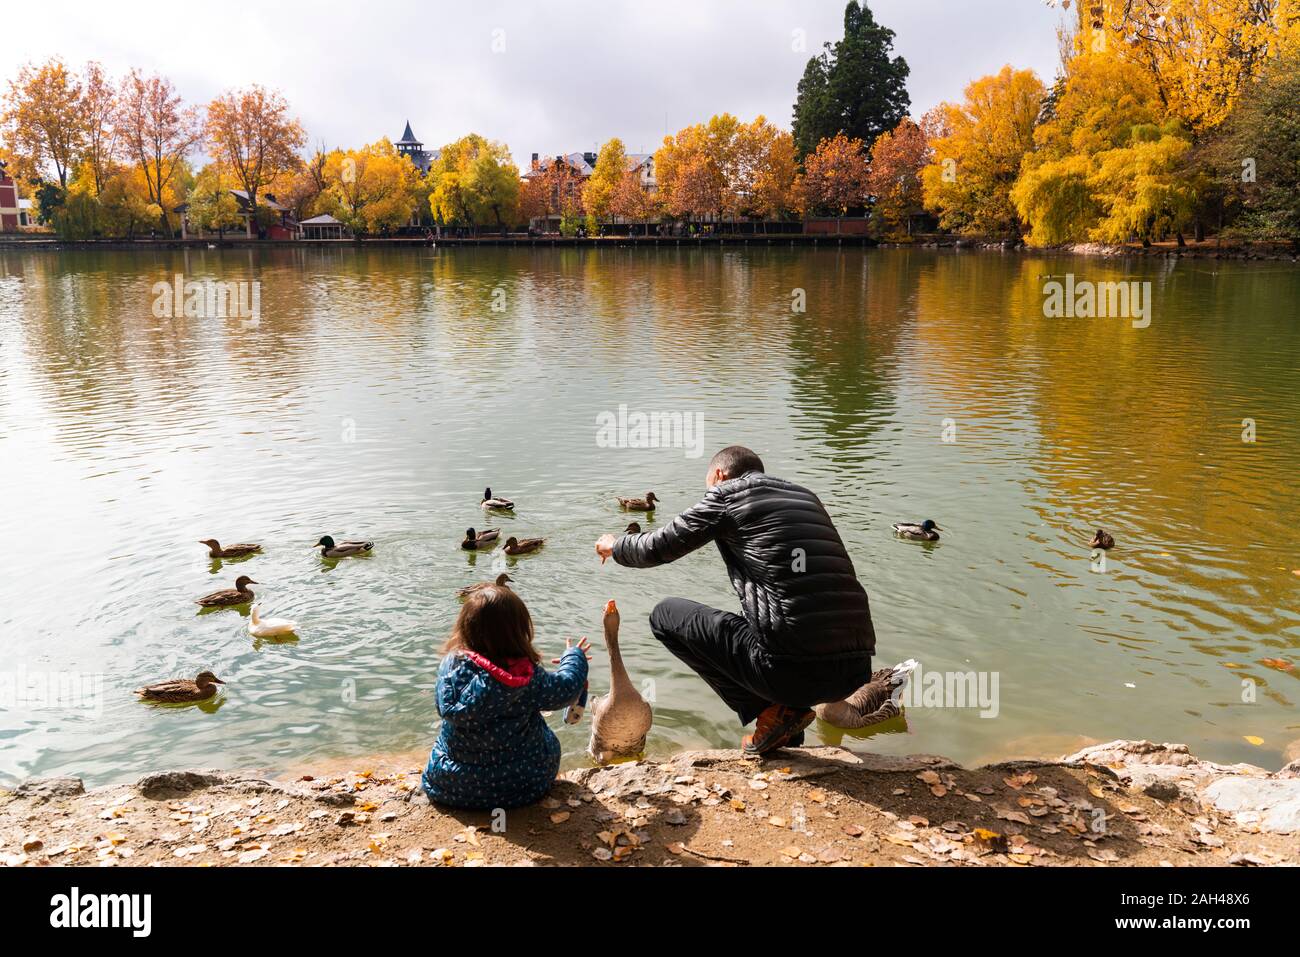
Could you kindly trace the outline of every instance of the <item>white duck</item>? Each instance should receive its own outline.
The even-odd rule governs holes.
[[[285,618],[273,618],[261,619],[259,612],[261,603],[256,603],[252,606],[250,620],[248,626],[248,631],[253,637],[264,638],[282,636],[297,633],[298,626],[296,622]]]
[[[652,709],[635,688],[622,661],[618,643],[620,616],[613,599],[606,603],[603,621],[605,643],[610,658],[611,686],[610,694],[591,701],[592,729],[589,750],[594,759],[602,765],[619,758],[635,758],[643,752],[653,718]]]

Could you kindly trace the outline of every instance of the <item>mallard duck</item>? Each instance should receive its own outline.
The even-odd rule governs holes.
[[[890,719],[901,713],[899,702],[904,689],[912,673],[920,664],[913,659],[909,659],[890,669],[882,669],[873,673],[870,680],[847,698],[840,701],[816,705],[814,711],[820,719],[835,727],[846,729],[856,729],[870,727]]]
[[[234,588],[217,591],[202,597],[195,602],[199,605],[205,607],[220,607],[237,606],[249,603],[254,599],[254,593],[247,586],[251,584],[260,584],[246,575],[241,575],[236,580]]]
[[[476,592],[489,587],[507,587],[507,583],[514,581],[507,573],[501,573],[496,578],[494,582],[480,582],[471,584],[458,589],[458,594],[461,598],[465,598]]]
[[[468,528],[464,539],[461,544],[462,549],[474,550],[491,544],[499,538],[500,529],[488,529],[478,532],[473,528]]]
[[[639,534],[642,532],[642,528],[638,522],[633,521],[628,524],[623,534],[628,535],[635,534]]]
[[[518,555],[530,553],[539,550],[544,544],[545,538],[532,538],[518,539],[514,537],[509,537],[504,546],[504,550],[507,555]]]
[[[896,523],[892,526],[898,537],[910,540],[929,541],[938,541],[940,537],[938,532],[943,530],[932,520],[928,519],[919,524],[909,523]]]
[[[252,606],[250,621],[248,625],[248,632],[255,637],[263,638],[280,636],[297,633],[298,624],[290,619],[276,618],[261,619],[260,614],[260,603],[256,603]]]
[[[330,559],[363,555],[369,553],[373,548],[374,542],[358,541],[345,541],[338,543],[329,535],[325,535],[312,547],[321,549],[321,557]]]
[[[616,497],[620,504],[625,509],[635,511],[654,511],[658,499],[654,492],[648,492],[644,499]]]
[[[209,557],[215,559],[223,558],[228,559],[238,558],[260,553],[262,549],[260,545],[245,543],[222,547],[216,539],[209,539],[198,542],[208,547],[209,551]]]
[[[1115,545],[1115,541],[1112,535],[1099,528],[1096,532],[1089,544],[1090,549],[1111,550]]]
[[[484,490],[483,500],[480,502],[482,508],[488,509],[507,510],[514,510],[514,502],[508,499],[493,496],[491,488],[489,487]]]
[[[176,679],[159,682],[136,689],[132,692],[143,700],[163,702],[186,702],[207,700],[217,693],[217,685],[225,683],[209,671],[202,671],[194,680],[184,679]]]
[[[604,640],[610,659],[611,687],[610,694],[591,700],[592,729],[589,750],[597,762],[603,764],[613,759],[635,757],[644,751],[647,736],[653,721],[653,710],[633,685],[622,659],[618,642],[620,617],[615,601],[611,599],[606,604],[603,617]]]

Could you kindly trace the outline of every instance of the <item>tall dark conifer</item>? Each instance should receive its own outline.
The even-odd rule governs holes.
[[[798,87],[793,123],[795,145],[800,158],[813,151],[821,140],[841,133],[861,139],[869,147],[881,133],[894,128],[908,113],[910,101],[905,84],[910,70],[902,56],[892,56],[893,31],[877,23],[864,0],[850,0],[845,9],[843,38],[835,44],[825,43],[823,52],[810,59]]]

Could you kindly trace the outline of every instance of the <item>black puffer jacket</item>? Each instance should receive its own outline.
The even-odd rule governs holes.
[[[758,633],[770,655],[796,658],[863,657],[875,653],[875,638],[867,595],[856,577],[853,564],[827,512],[815,494],[802,487],[756,471],[711,487],[701,502],[676,516],[669,525],[657,531],[623,536],[614,545],[613,558],[621,565],[647,568],[671,562],[714,540],[726,565],[744,615]]]

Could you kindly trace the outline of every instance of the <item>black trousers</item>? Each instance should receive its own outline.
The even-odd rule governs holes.
[[[752,722],[768,705],[779,704],[801,708],[845,698],[871,679],[871,656],[851,660],[795,661],[780,657],[774,658],[763,648],[754,629],[744,617],[681,598],[668,598],[658,603],[648,619],[653,634],[673,654],[700,675],[739,717],[742,725]]]

